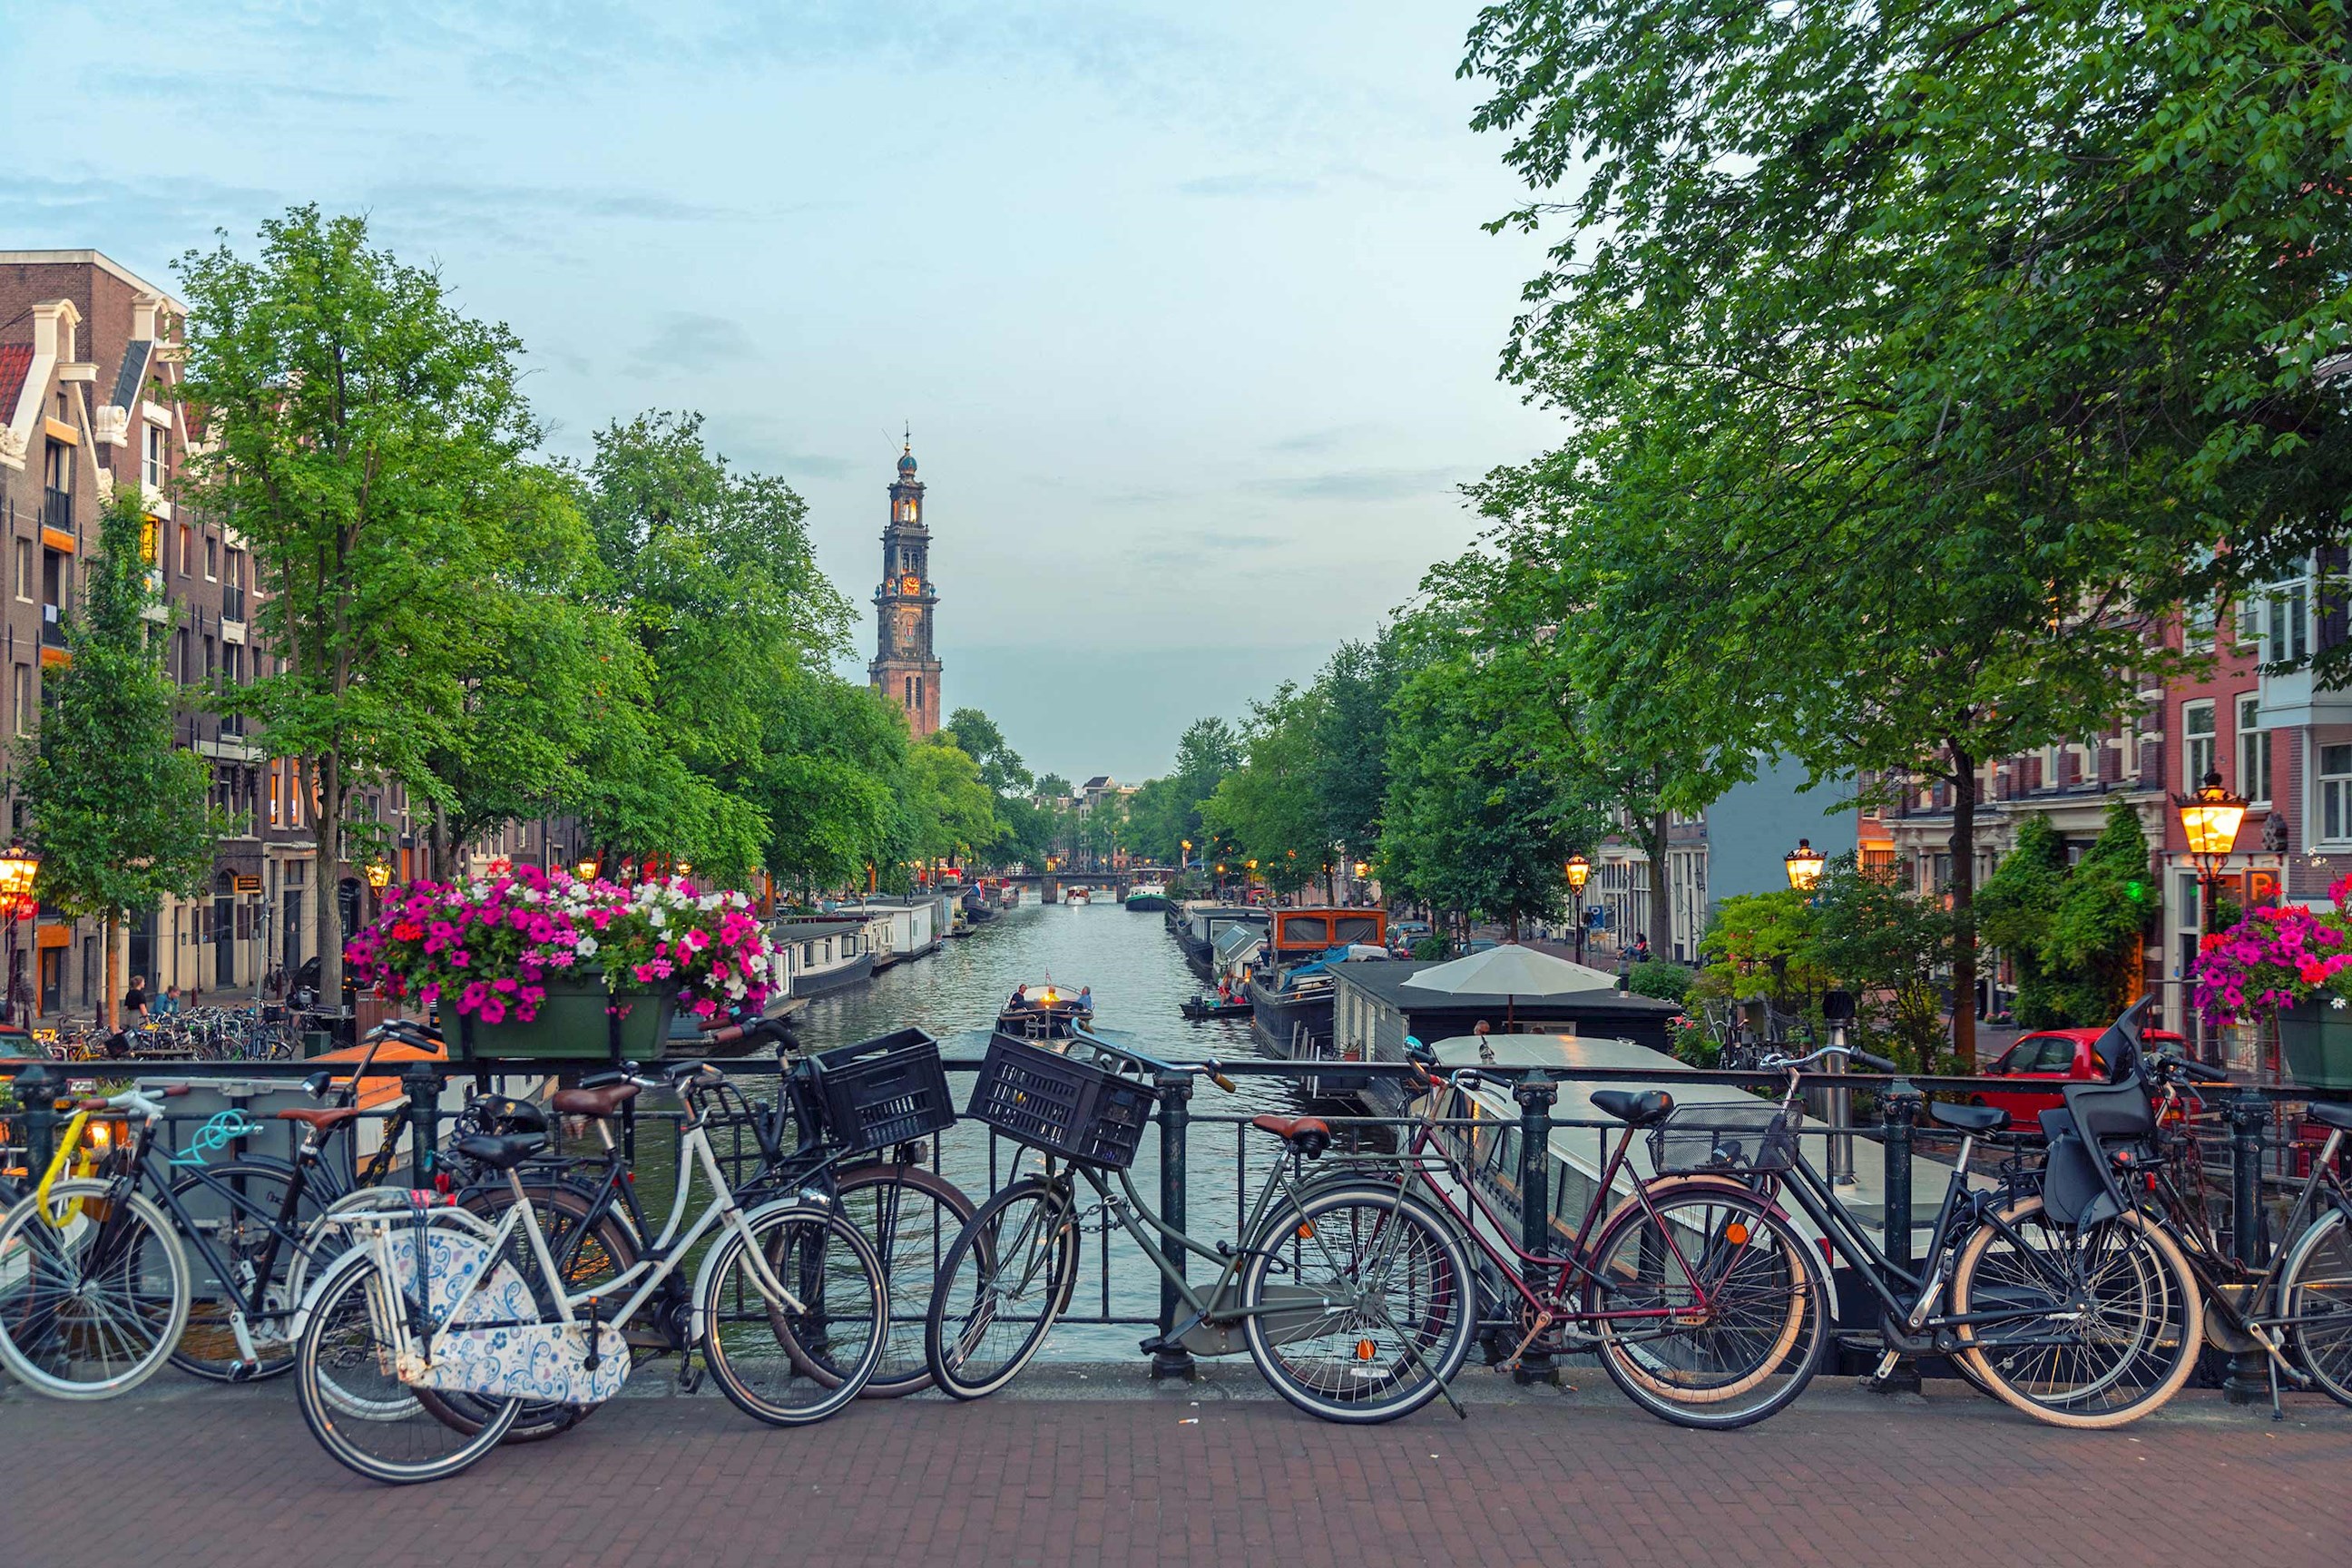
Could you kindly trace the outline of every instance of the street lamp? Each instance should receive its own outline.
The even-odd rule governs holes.
[[[37,912],[38,904],[34,890],[40,861],[38,856],[18,840],[12,840],[5,851],[0,851],[0,916],[6,920],[6,973],[5,995],[0,995],[0,1020],[16,1024],[16,996],[18,985],[18,921]]]
[[[392,879],[393,869],[387,861],[378,860],[366,867],[365,875],[370,887],[379,894],[388,887]]]
[[[1584,917],[1584,890],[1591,870],[1588,858],[1580,853],[1570,856],[1565,866],[1565,873],[1574,896],[1575,909],[1577,962],[1581,963],[1585,960],[1586,933]]]
[[[595,879],[600,868],[600,861],[592,856],[583,858],[577,862],[572,868],[576,877],[582,881],[591,881]]]
[[[1784,856],[1784,863],[1790,889],[1810,893],[1816,888],[1825,862],[1823,855],[1811,847],[1809,838],[1801,837],[1799,847]]]
[[[2197,950],[2201,952],[2205,937],[2210,931],[2222,866],[2232,849],[2249,802],[2227,790],[2218,771],[2209,771],[2196,792],[2175,795],[2175,804],[2199,874],[2200,900]],[[2213,1056],[2210,1041],[2207,1042],[2208,1059]]]
[[[1179,872],[1189,869],[1189,852],[1193,847],[1190,839],[1181,839],[1180,843],[1181,847]]]

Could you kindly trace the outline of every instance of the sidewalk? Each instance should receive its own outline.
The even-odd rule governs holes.
[[[996,1400],[961,1406],[934,1397],[859,1406],[814,1429],[759,1427],[716,1397],[625,1397],[562,1439],[495,1454],[465,1477],[432,1487],[381,1489],[337,1468],[309,1437],[285,1384],[215,1389],[170,1378],[122,1403],[71,1406],[0,1392],[0,1451],[13,1459],[0,1517],[0,1565],[41,1568],[106,1559],[198,1565],[319,1561],[347,1568],[490,1563],[536,1568],[621,1564],[988,1564],[1202,1563],[1365,1568],[1410,1563],[1586,1565],[1914,1564],[1958,1560],[2081,1568],[2123,1563],[2264,1568],[2340,1561],[2352,1516],[2352,1412],[2298,1397],[2283,1425],[2200,1394],[2120,1434],[2060,1433],[1951,1387],[1890,1401],[1829,1379],[1770,1423],[1732,1435],[1683,1432],[1631,1410],[1596,1373],[1575,1391],[1516,1390],[1489,1373],[1465,1376],[1469,1421],[1435,1407],[1393,1426],[1348,1429],[1296,1415],[1235,1364],[1196,1385],[1150,1389],[1133,1368],[1047,1369]]]

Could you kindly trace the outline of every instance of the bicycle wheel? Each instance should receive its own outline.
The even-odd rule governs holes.
[[[2171,1237],[2144,1216],[2131,1212],[2077,1231],[2050,1220],[2037,1196],[1988,1219],[1964,1242],[1955,1262],[1950,1293],[1954,1316],[1984,1318],[1959,1330],[1969,1342],[1962,1354],[2004,1402],[2051,1425],[2105,1429],[2126,1424],[2163,1405],[2188,1380],[2202,1343],[2202,1303],[2193,1274]]]
[[[229,1268],[230,1279],[219,1279],[200,1248],[190,1250],[191,1303],[188,1322],[170,1360],[180,1370],[211,1381],[275,1377],[291,1369],[295,1359],[290,1316],[299,1304],[299,1257],[306,1240],[278,1237],[273,1227],[295,1179],[292,1167],[270,1162],[241,1160],[208,1168],[207,1175],[238,1195],[236,1202],[194,1174],[175,1183],[171,1191],[199,1232]],[[266,1260],[270,1277],[263,1285],[263,1312],[246,1321],[257,1360],[247,1371],[230,1318],[247,1303]],[[325,1209],[305,1189],[289,1227],[299,1239],[315,1234]]]
[[[46,1215],[37,1193],[22,1198],[0,1222],[0,1363],[27,1386],[53,1397],[72,1400],[110,1399],[141,1384],[168,1360],[187,1322],[190,1297],[189,1267],[183,1248],[165,1215],[146,1196],[100,1180],[64,1180],[52,1184]]]
[[[1608,1374],[1638,1406],[1675,1425],[1729,1430],[1766,1418],[1799,1396],[1814,1375],[1829,1343],[1833,1325],[1823,1276],[1801,1237],[1753,1194],[1727,1183],[1654,1190],[1649,1210],[1637,1202],[1622,1207],[1592,1246],[1583,1301]]]
[[[465,1469],[500,1442],[523,1405],[520,1399],[494,1400],[492,1416],[469,1433],[437,1418],[394,1373],[396,1344],[390,1329],[408,1310],[398,1282],[385,1274],[369,1251],[350,1251],[320,1279],[298,1346],[296,1380],[299,1403],[312,1435],[339,1463],[373,1479],[395,1485],[442,1479]]]
[[[878,1365],[887,1337],[888,1298],[880,1263],[862,1233],[835,1213],[785,1200],[744,1215],[744,1229],[725,1236],[706,1260],[697,1293],[700,1346],[714,1378],[732,1403],[756,1419],[782,1426],[821,1420],[855,1398]],[[753,1249],[792,1300],[780,1301],[767,1296],[753,1261]]]
[[[889,1332],[880,1363],[861,1394],[866,1398],[898,1398],[931,1385],[932,1377],[922,1345],[932,1287],[949,1247],[974,1215],[974,1205],[958,1186],[919,1165],[894,1163],[859,1167],[842,1173],[838,1182],[838,1210],[871,1242],[883,1269],[890,1307]],[[825,1368],[811,1369],[823,1377]]]
[[[1008,1384],[1034,1356],[1068,1300],[1078,1270],[1079,1237],[1071,1190],[1059,1183],[1034,1176],[1009,1185],[982,1205],[950,1248],[936,1280],[925,1322],[925,1356],[933,1379],[941,1390],[962,1401],[982,1398]]]
[[[1460,1369],[1475,1334],[1477,1288],[1469,1257],[1454,1227],[1422,1201],[1389,1184],[1321,1185],[1272,1220],[1255,1243],[1240,1280],[1245,1343],[1262,1376],[1294,1406],[1328,1421],[1368,1425],[1396,1419],[1425,1405]]]
[[[2337,1403],[2352,1406],[2352,1230],[2341,1211],[2330,1209],[2307,1227],[2294,1244],[2281,1269],[2278,1292],[2283,1315],[2294,1322],[2291,1340],[2297,1358],[2320,1389]]]

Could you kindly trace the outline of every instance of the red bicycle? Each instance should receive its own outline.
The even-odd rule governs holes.
[[[1514,1369],[1530,1353],[1596,1352],[1613,1381],[1639,1406],[1678,1426],[1716,1429],[1743,1426],[1769,1416],[1799,1396],[1821,1363],[1833,1328],[1825,1272],[1804,1238],[1740,1178],[1784,1168],[1794,1157],[1795,1131],[1788,1112],[1771,1101],[1677,1106],[1664,1090],[1594,1090],[1591,1103],[1625,1126],[1594,1182],[1580,1221],[1572,1229],[1555,1213],[1546,1227],[1560,1250],[1529,1251],[1514,1239],[1519,1218],[1502,1210],[1518,1159],[1517,1124],[1486,1111],[1474,1096],[1485,1080],[1475,1068],[1436,1076],[1426,1053],[1418,1056],[1426,1105],[1400,1164],[1408,1188],[1416,1187],[1486,1258],[1489,1287],[1508,1311],[1503,1326],[1517,1341],[1504,1364]],[[1655,1176],[1638,1179],[1628,1158],[1637,1132],[1649,1135]],[[1630,1194],[1616,1197],[1620,1175],[1632,1178]]]

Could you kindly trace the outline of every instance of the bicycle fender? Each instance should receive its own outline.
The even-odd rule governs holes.
[[[691,1342],[697,1346],[706,1343],[709,1329],[704,1304],[714,1279],[714,1268],[727,1247],[723,1244],[709,1247],[697,1272],[690,1300]],[[793,1196],[778,1198],[740,1213],[744,1230],[753,1230],[775,1216],[796,1211],[822,1225],[832,1219],[832,1211]]]
[[[1685,1176],[1660,1177],[1642,1184],[1654,1197],[1696,1191],[1712,1191],[1742,1196],[1757,1203],[1768,1213],[1795,1228],[1797,1221],[1774,1197],[1769,1196],[1753,1186],[1717,1175],[1697,1174]],[[1629,1209],[1639,1209],[1639,1197],[1631,1194],[1605,1214],[1591,1234],[1597,1237]]]

